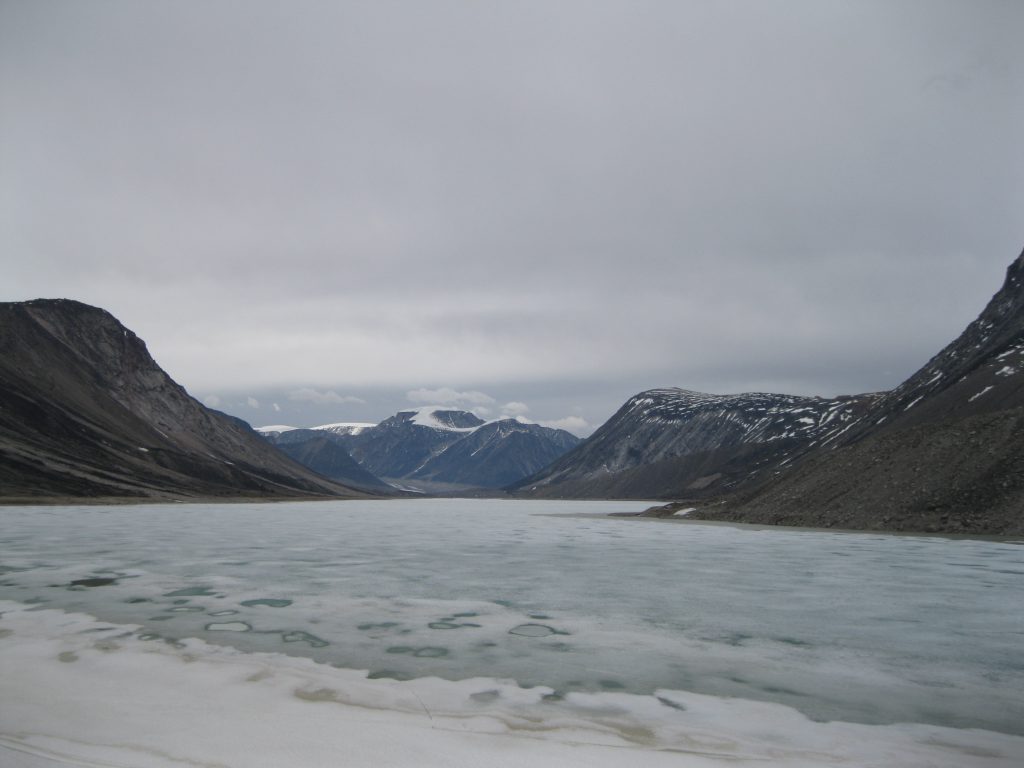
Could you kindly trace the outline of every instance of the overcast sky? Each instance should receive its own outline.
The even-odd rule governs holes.
[[[146,340],[156,360],[195,396],[257,424],[378,420],[414,404],[449,404],[563,424],[586,435],[639,390],[664,385],[724,393],[756,390],[828,395],[892,388],[976,317],[1024,245],[1024,68],[1020,43],[1024,2],[976,0],[522,1],[142,2],[138,0],[0,0],[0,301],[67,296],[106,308]]]

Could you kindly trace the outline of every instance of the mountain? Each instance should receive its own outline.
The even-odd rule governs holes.
[[[0,499],[37,501],[61,497],[118,497],[134,499],[170,499],[237,496],[258,497],[339,497],[364,495],[317,475],[272,448],[243,421],[203,407],[154,362],[143,341],[104,310],[71,300],[39,300],[0,305]]]
[[[1005,282],[976,320],[964,332],[897,388],[881,396],[859,417],[827,435],[803,461],[762,488],[725,501],[722,505],[699,510],[693,516],[749,522],[896,530],[1005,533],[1024,534],[1024,252],[1008,268]]]
[[[344,449],[364,472],[402,489],[434,493],[451,493],[475,489],[498,489],[540,469],[579,443],[579,439],[568,432],[510,419],[486,422],[469,412],[437,406],[430,406],[402,411],[378,424],[336,424],[307,429],[299,429],[278,425],[259,428],[265,438],[317,471],[358,487],[373,487],[352,473],[339,474],[316,462],[312,449],[300,448],[310,441],[327,439],[339,449]],[[319,451],[326,450],[321,441]]]
[[[579,443],[579,439],[567,432],[511,419],[503,419],[482,425],[455,442],[426,462],[410,475],[411,479],[493,488],[500,488],[511,484],[549,464]]]
[[[428,407],[402,411],[373,427],[346,438],[343,443],[357,462],[376,476],[390,480],[408,478],[435,456],[486,422],[470,413],[458,410]]]
[[[537,474],[516,483],[514,489],[532,496],[586,498],[613,497],[654,498],[714,495],[755,481],[768,471],[788,463],[814,440],[854,421],[878,396],[872,395],[831,399],[760,393],[733,395],[712,395],[680,389],[654,389],[637,394],[588,439]]]
[[[314,429],[301,431],[297,429],[283,435],[291,439],[273,441],[278,449],[297,462],[321,475],[354,488],[380,493],[395,493],[396,489],[378,478],[360,466],[330,432],[320,432]]]
[[[968,329],[893,391],[827,400],[779,395],[708,395],[674,389],[652,390],[633,397],[592,436],[544,470],[512,486],[521,495],[559,497],[615,496],[684,499],[650,513],[663,517],[694,506],[688,517],[756,523],[894,530],[1024,534],[1024,252],[1009,266],[1004,284]]]

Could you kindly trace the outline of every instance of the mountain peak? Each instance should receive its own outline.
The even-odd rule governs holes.
[[[410,422],[419,426],[448,431],[469,432],[484,424],[484,420],[469,412],[444,406],[425,406],[398,412],[394,418]]]

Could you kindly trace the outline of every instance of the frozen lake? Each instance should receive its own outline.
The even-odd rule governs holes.
[[[949,751],[949,765],[1001,765],[1007,748],[1020,749],[1024,725],[1024,547],[1013,542],[786,530],[607,518],[607,512],[643,510],[640,502],[524,502],[481,500],[419,500],[383,502],[0,508],[0,599],[33,607],[6,613],[0,627],[15,614],[25,627],[0,636],[0,662],[7,642],[30,630],[57,644],[93,631],[123,638],[116,648],[198,648],[218,659],[215,646],[229,646],[250,659],[307,657],[365,691],[415,691],[429,699],[423,679],[442,678],[431,685],[451,717],[492,717],[508,726],[510,713],[556,722],[597,706],[601,722],[622,720],[616,737],[652,750],[681,750],[662,727],[641,738],[629,736],[636,723],[675,717],[680,728],[696,702],[720,702],[724,709],[717,724],[704,715],[699,726],[729,734],[736,706],[772,704],[771,712],[797,711],[808,732],[825,722],[872,726],[880,737],[915,723],[945,735],[928,749]],[[44,608],[87,614],[101,623],[59,622]],[[978,739],[977,728],[999,744],[959,744],[952,735]],[[0,713],[0,739],[12,734]],[[946,764],[932,754],[923,764]]]

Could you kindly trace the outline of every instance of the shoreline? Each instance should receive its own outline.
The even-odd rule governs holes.
[[[685,516],[644,514],[647,511],[638,513],[610,513],[604,516],[609,518],[642,520],[657,523],[732,527],[740,530],[763,531],[783,531],[869,535],[905,537],[921,537],[960,540],[976,540],[1015,544],[1024,544],[1024,534],[995,534],[897,530],[802,526],[761,523],[747,523],[738,521],[692,518]],[[578,516],[573,513],[565,516]]]

